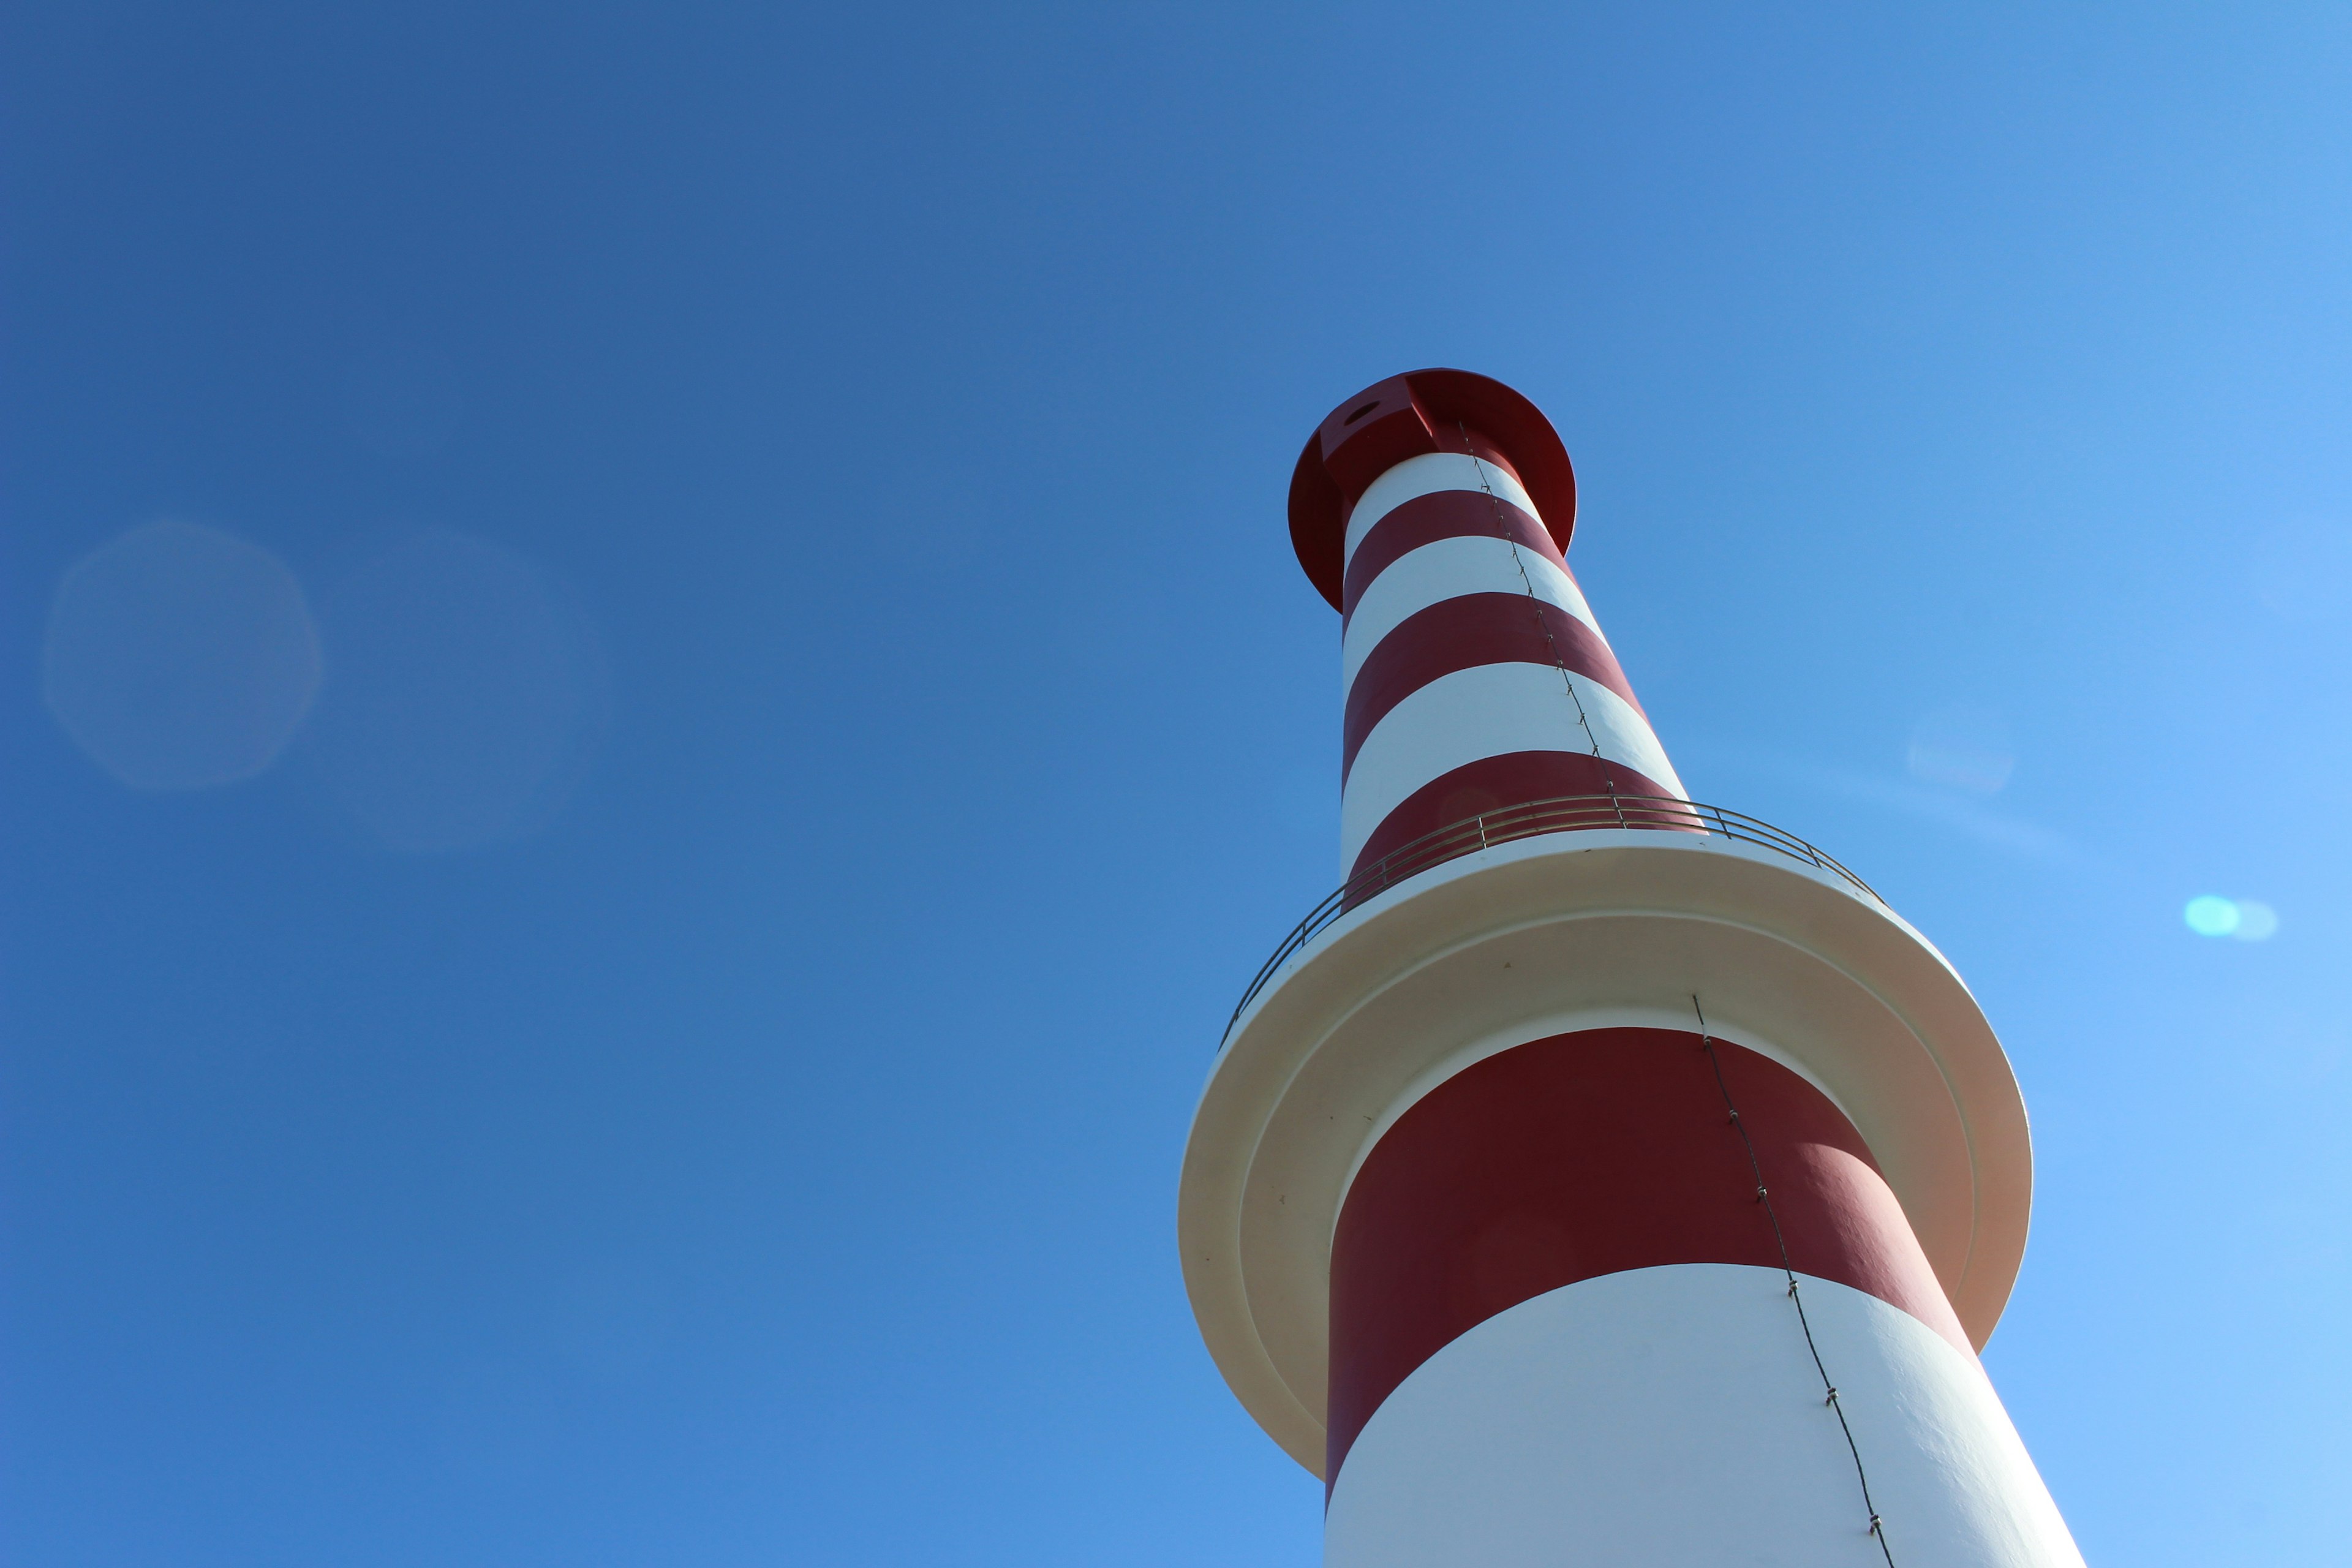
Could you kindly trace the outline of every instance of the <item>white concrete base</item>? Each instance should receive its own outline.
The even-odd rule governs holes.
[[[1778,1270],[1711,1264],[1643,1269],[1595,1278],[1538,1296],[1478,1325],[1418,1368],[1377,1411],[1347,1456],[1329,1502],[1326,1568],[1884,1568],[1849,1453]],[[1907,1313],[1851,1288],[1806,1277],[1801,1284],[1813,1331],[1857,1442],[1895,1563],[1901,1568],[2083,1568],[2080,1553],[1979,1364]]]

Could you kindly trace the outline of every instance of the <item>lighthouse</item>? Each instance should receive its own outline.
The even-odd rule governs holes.
[[[2009,1299],[2025,1244],[2032,1169],[2024,1103],[1998,1038],[1951,963],[1850,868],[1806,841],[1727,806],[1692,800],[1566,559],[1576,520],[1576,479],[1559,435],[1528,400],[1488,377],[1438,369],[1392,377],[1340,403],[1308,438],[1289,487],[1289,531],[1307,578],[1341,617],[1341,883],[1274,952],[1231,1018],[1189,1131],[1178,1206],[1183,1270],[1201,1333],[1233,1392],[1276,1444],[1325,1483],[1328,1568],[2078,1568],[2083,1559],[1977,1357]]]

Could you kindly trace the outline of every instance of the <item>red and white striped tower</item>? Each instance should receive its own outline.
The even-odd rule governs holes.
[[[1976,1357],[2008,1299],[2024,1246],[2032,1175],[2025,1114],[2011,1070],[1975,1001],[1941,953],[1847,871],[1798,839],[1687,797],[1563,558],[1575,515],[1574,476],[1550,424],[1510,388],[1465,372],[1425,371],[1385,381],[1341,405],[1309,440],[1291,485],[1293,542],[1312,582],[1344,616],[1343,887],[1294,936],[1237,1011],[1195,1116],[1182,1174],[1179,1239],[1198,1323],[1229,1384],[1269,1435],[1328,1484],[1326,1563],[1340,1568],[1537,1565],[2047,1568],[2082,1559]]]

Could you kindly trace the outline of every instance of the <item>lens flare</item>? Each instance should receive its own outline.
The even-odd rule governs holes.
[[[467,849],[517,837],[547,825],[580,775],[602,731],[604,689],[599,647],[582,605],[549,574],[513,549],[444,528],[425,528],[393,544],[350,571],[320,597],[320,626],[331,675],[307,737],[310,756],[346,808],[389,847],[404,853]]]
[[[1915,726],[1906,754],[1907,771],[1922,781],[1979,795],[1994,795],[2008,783],[2017,762],[2007,720],[1992,709],[1961,705],[1928,714]]]
[[[2229,899],[2212,895],[2204,895],[2190,899],[2182,912],[2188,928],[2199,935],[2216,938],[2228,936],[2238,931],[2243,917],[2239,905]]]
[[[284,561],[257,544],[212,527],[166,519],[133,528],[87,555],[67,571],[56,590],[42,648],[42,694],[65,731],[100,765],[132,788],[154,791],[193,790],[250,779],[268,768],[301,725],[322,680],[320,646],[302,587]]]

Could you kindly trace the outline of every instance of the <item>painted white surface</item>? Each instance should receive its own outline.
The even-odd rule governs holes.
[[[1687,1265],[1608,1275],[1549,1292],[1481,1323],[1419,1367],[1376,1412],[1343,1463],[1327,1517],[1326,1568],[1884,1568],[1850,1455],[1778,1271],[1731,1265]],[[1902,1310],[1850,1288],[1806,1277],[1801,1285],[1814,1335],[1854,1435],[1894,1559],[1903,1568],[2082,1568],[2080,1553],[1979,1363]]]
[[[1510,663],[1475,667],[1445,675],[1412,693],[1383,716],[1360,745],[1342,787],[1342,868],[1349,867],[1377,826],[1412,793],[1447,772],[1487,757],[1522,751],[1553,751],[1597,755],[1636,770],[1678,796],[1684,793],[1678,777],[1643,715],[1613,692],[1582,676],[1538,664]]]
[[[1346,623],[1343,637],[1343,691],[1374,647],[1408,616],[1446,599],[1480,593],[1529,594],[1552,604],[1601,635],[1589,604],[1569,574],[1538,552],[1518,547],[1504,538],[1465,536],[1436,541],[1401,556],[1368,586]]]
[[[1350,514],[1345,536],[1345,559],[1349,559],[1366,533],[1391,510],[1423,495],[1456,489],[1492,494],[1540,521],[1540,514],[1525,489],[1505,470],[1465,454],[1438,453],[1415,457],[1387,470],[1368,488]]]

